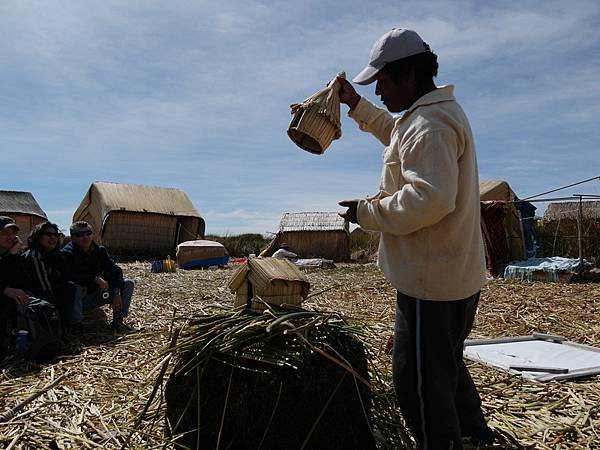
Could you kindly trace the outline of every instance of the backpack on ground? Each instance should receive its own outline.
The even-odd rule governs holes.
[[[25,330],[29,332],[24,354],[25,359],[39,362],[49,360],[59,355],[62,350],[62,330],[60,318],[57,309],[53,304],[41,299],[30,297],[28,304],[17,306],[17,330]]]

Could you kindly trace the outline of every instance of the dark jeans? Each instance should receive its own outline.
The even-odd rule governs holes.
[[[51,295],[41,296],[44,299],[53,304],[57,308],[63,329],[64,331],[72,322],[71,315],[72,317],[73,307],[77,293],[77,285],[71,282],[66,282],[55,289]]]
[[[8,348],[10,340],[10,336],[15,325],[17,312],[16,302],[12,299],[1,294],[0,295],[0,359],[8,355]]]
[[[463,360],[463,344],[472,329],[480,292],[466,299],[455,301],[426,301],[407,296],[399,292],[397,298],[395,333],[393,353],[393,377],[397,398],[406,422],[416,439],[421,449],[432,450],[463,449],[461,436],[471,435],[471,431],[486,427],[479,395]]]
[[[83,312],[94,309],[107,304],[112,304],[114,293],[114,288],[109,289],[109,296],[106,300],[102,298],[102,292],[98,289],[88,292],[86,288],[75,284],[77,291],[73,306],[71,319],[72,323],[80,323],[83,319]],[[134,289],[134,282],[128,279],[124,279],[124,286],[121,290],[122,308],[120,312],[113,311],[113,320],[122,318],[128,316],[132,296]]]

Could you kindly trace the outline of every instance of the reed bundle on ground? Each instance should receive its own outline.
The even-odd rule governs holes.
[[[188,448],[241,449],[252,448],[273,449],[288,448],[321,449],[375,448],[371,417],[372,398],[366,359],[362,344],[356,337],[357,331],[338,316],[303,310],[276,309],[268,307],[262,315],[242,309],[194,318],[186,327],[177,343],[170,351],[176,353],[178,362],[166,386],[167,415],[171,433],[180,436],[176,443]]]

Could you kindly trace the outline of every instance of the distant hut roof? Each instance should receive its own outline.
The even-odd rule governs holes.
[[[42,218],[47,219],[46,215],[30,192],[10,191],[1,190],[0,193],[0,211],[4,214],[16,213],[34,215]]]
[[[508,182],[501,180],[480,180],[479,185],[481,201],[491,201],[495,200],[504,201],[510,201],[514,200],[515,194],[508,183]]]
[[[184,191],[172,188],[104,182],[93,182],[74,215],[74,221],[83,216],[83,212],[88,208],[95,199],[99,202],[103,217],[114,210],[144,213],[152,213],[179,216],[201,217]]]
[[[297,213],[285,213],[281,219],[279,231],[284,232],[309,231],[342,231],[349,232],[349,226],[347,221],[341,217],[335,212],[301,212]]]
[[[578,200],[573,202],[550,203],[547,208],[542,219],[549,221],[562,219],[573,220],[577,220],[579,204]],[[585,219],[600,219],[600,201],[586,201],[582,203],[582,217]]]

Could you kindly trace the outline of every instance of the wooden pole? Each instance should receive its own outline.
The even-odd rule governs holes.
[[[577,227],[578,235],[578,241],[579,263],[579,274],[583,274],[584,269],[583,264],[582,238],[582,196],[579,196],[578,215]]]

